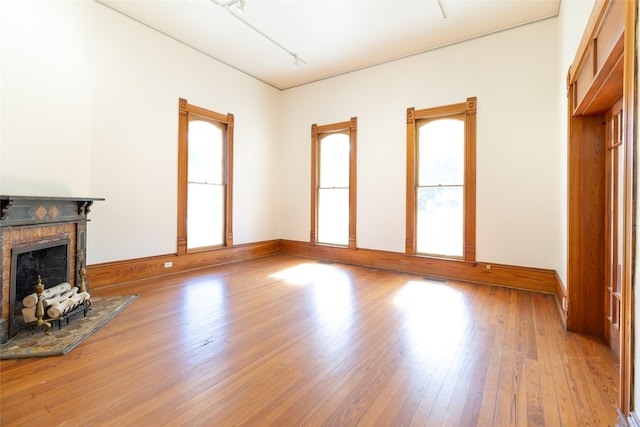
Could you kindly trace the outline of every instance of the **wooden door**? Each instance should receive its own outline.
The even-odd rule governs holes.
[[[604,322],[605,339],[616,355],[620,358],[620,319],[622,288],[622,265],[624,258],[624,180],[625,155],[622,113],[622,98],[606,113],[606,149],[605,184],[606,209],[605,220],[605,256],[604,311],[605,315]]]

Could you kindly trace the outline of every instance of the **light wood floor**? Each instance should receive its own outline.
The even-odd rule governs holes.
[[[93,291],[93,295],[140,293],[141,297],[67,356],[0,362],[1,403],[0,422],[3,426],[116,426],[204,425],[209,426],[354,426],[477,426],[605,426],[615,424],[618,390],[617,362],[612,352],[598,340],[563,331],[552,296],[483,285],[429,281],[420,276],[278,255],[194,272]]]

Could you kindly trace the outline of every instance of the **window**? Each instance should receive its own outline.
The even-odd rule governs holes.
[[[321,244],[347,247],[355,249],[356,245],[356,142],[357,119],[352,117],[350,121],[320,126],[312,125],[312,169],[311,226],[310,240],[312,244]]]
[[[440,107],[418,110],[410,107],[407,111],[407,219],[406,253],[437,257],[475,261],[475,156],[476,98],[468,98],[466,102]]]
[[[188,104],[186,100],[179,100],[178,175],[178,240],[177,244],[178,254],[232,245],[232,166],[234,118],[232,114],[224,115]]]

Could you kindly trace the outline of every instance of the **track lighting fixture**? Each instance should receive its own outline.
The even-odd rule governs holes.
[[[442,0],[438,0],[438,4],[439,6],[444,19],[448,18],[447,17],[446,12],[444,8],[443,2]]]
[[[221,2],[218,0],[210,0],[215,4],[225,9],[237,19],[260,35],[279,48],[284,51],[292,57],[294,66],[298,66],[302,63],[307,63],[303,59],[299,57],[297,53],[292,52],[257,28],[240,15],[244,10],[246,4],[246,0],[230,0],[225,2]],[[231,7],[235,5],[235,9]]]
[[[235,5],[235,10],[240,13],[244,12],[244,8],[246,3],[246,0],[230,0],[226,2],[222,3],[218,1],[214,0],[212,0],[214,3],[230,11],[229,9],[230,7]]]

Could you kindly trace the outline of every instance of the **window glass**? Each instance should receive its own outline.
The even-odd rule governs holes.
[[[416,242],[416,253],[462,258],[464,246],[463,236],[464,222],[463,196],[464,182],[464,121],[456,118],[440,118],[418,122],[418,178],[417,201]]]
[[[318,242],[328,244],[347,245],[349,241],[349,186],[350,146],[349,135],[342,133],[334,133],[321,137],[320,142],[320,171],[318,197]]]
[[[463,199],[463,189],[460,185],[452,187],[422,187],[418,188],[417,237],[417,253],[455,257],[461,257],[463,253],[463,228],[464,222]]]
[[[425,123],[420,126],[418,136],[419,172],[418,185],[447,185],[451,184],[460,185],[464,184],[464,121],[459,119],[437,119]]]
[[[187,201],[187,249],[213,246],[221,246],[224,241],[224,199],[223,136],[222,129],[214,123],[202,120],[190,120],[188,134],[188,178]]]
[[[217,184],[189,183],[188,188],[187,219],[187,230],[188,242],[187,246],[189,249],[212,246],[219,246],[223,244],[224,234],[224,186]]]
[[[189,152],[188,159],[189,163],[188,168],[189,182],[212,183],[223,184],[223,140],[222,129],[214,124],[203,120],[191,120],[189,124],[188,136]]]
[[[320,187],[324,188],[335,187],[349,187],[349,136],[341,133],[339,134],[330,134],[320,139]]]

